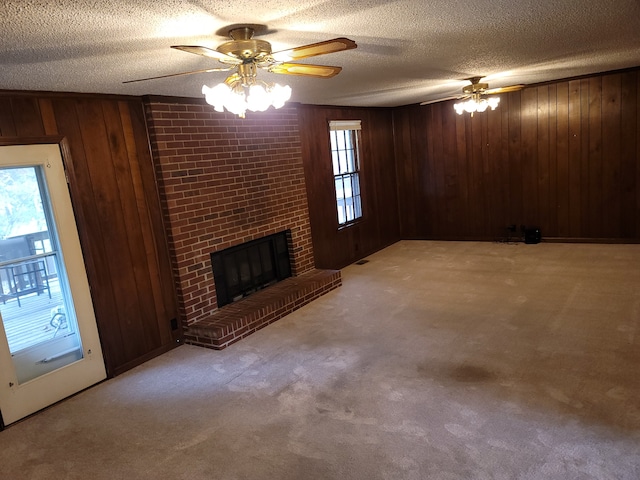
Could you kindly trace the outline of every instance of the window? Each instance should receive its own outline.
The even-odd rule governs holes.
[[[359,180],[359,153],[358,140],[361,123],[358,119],[349,121],[329,121],[330,139],[337,207],[338,224],[342,226],[362,217],[361,194]]]

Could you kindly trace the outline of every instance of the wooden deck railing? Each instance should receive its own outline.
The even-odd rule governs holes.
[[[12,353],[51,338],[55,335],[62,335],[65,329],[61,329],[56,333],[56,327],[51,325],[52,309],[63,305],[63,300],[57,279],[51,279],[49,283],[51,297],[46,293],[32,293],[21,297],[19,306],[16,298],[7,299],[5,304],[0,303],[0,311],[9,345]]]

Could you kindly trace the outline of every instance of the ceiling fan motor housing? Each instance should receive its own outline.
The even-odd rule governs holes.
[[[467,95],[478,93],[482,93],[487,90],[489,86],[488,83],[484,83],[476,82],[470,85],[464,86],[462,90],[464,94],[469,94]]]
[[[262,40],[243,40],[226,42],[215,49],[221,53],[245,60],[252,59],[259,60],[271,54],[271,47],[270,43]]]
[[[259,62],[272,53],[271,44],[266,41],[253,39],[254,29],[247,27],[233,29],[229,32],[229,36],[234,40],[219,45],[216,50],[221,53],[245,60],[254,60]]]

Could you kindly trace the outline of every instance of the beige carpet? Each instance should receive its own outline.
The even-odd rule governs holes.
[[[220,353],[185,345],[0,432],[1,479],[134,479],[417,479],[597,479],[640,479],[640,245],[517,244],[405,241],[369,257],[367,264],[350,266],[343,271],[344,286]]]

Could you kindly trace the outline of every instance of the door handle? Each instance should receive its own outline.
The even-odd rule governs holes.
[[[78,351],[82,349],[78,347],[76,347],[58,353],[55,355],[48,357],[46,357],[36,362],[36,364],[42,364],[49,363],[58,359],[62,357]]]

